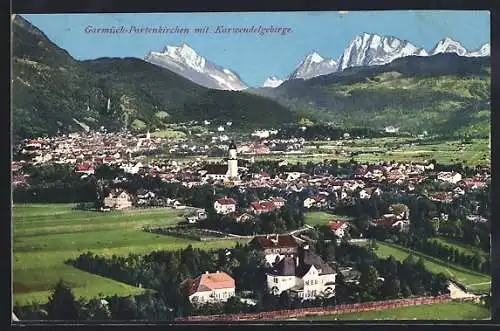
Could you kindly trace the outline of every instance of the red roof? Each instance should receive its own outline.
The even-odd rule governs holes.
[[[78,165],[76,171],[85,171],[94,170],[94,169],[92,165],[92,164],[87,163],[83,163]]]
[[[297,248],[298,244],[291,235],[278,235],[277,238],[278,239],[276,242],[276,236],[258,236],[254,237],[251,242],[253,242],[263,250],[270,248]]]
[[[347,225],[347,223],[343,221],[329,221],[328,225],[332,231],[335,231]]]
[[[214,290],[219,289],[228,289],[235,288],[235,282],[233,278],[224,272],[219,272],[215,273],[206,273],[194,279],[190,279],[186,280],[185,284],[188,296],[198,292],[205,292]]]
[[[222,205],[236,205],[236,201],[234,199],[230,198],[221,198],[223,199],[218,199],[217,202]]]
[[[464,182],[465,186],[470,187],[476,186],[481,187],[486,186],[486,183],[482,181],[470,178],[466,178],[468,179],[463,180],[463,184]]]
[[[439,192],[429,196],[429,199],[433,200],[444,201],[449,201],[453,200],[452,196],[450,193],[444,192]]]
[[[271,211],[275,209],[276,207],[276,206],[273,202],[267,201],[258,201],[250,203],[250,205],[253,209],[261,211]]]

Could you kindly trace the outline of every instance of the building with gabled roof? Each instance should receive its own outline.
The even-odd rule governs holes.
[[[331,297],[335,295],[336,271],[319,256],[309,249],[308,244],[298,250],[297,254],[285,256],[283,259],[267,270],[266,275],[268,291],[274,295],[279,295],[287,290],[290,295],[297,297],[302,300],[313,300],[320,296],[327,297]]]
[[[282,259],[287,255],[296,254],[299,246],[295,239],[290,235],[281,235],[278,234],[274,235],[257,236],[252,239],[249,244],[253,248],[262,252],[265,256],[266,262],[271,265]]]
[[[342,238],[345,235],[349,225],[347,222],[338,220],[331,220],[330,222],[329,220],[328,226],[335,234],[338,238]]]
[[[110,192],[108,196],[104,198],[104,206],[107,207],[114,209],[120,210],[132,207],[133,201],[132,196],[124,190],[115,190],[111,192]]]
[[[218,271],[215,273],[209,273],[208,271],[203,274],[193,279],[186,279],[181,285],[182,289],[184,293],[192,303],[197,303],[204,304],[202,303],[224,302],[235,295],[235,280],[230,276],[227,273]]]
[[[237,203],[234,199],[225,197],[217,200],[214,203],[214,207],[215,211],[219,214],[228,214],[236,211],[236,207]]]

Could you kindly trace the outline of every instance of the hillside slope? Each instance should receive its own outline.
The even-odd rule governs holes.
[[[260,126],[266,127],[289,121],[295,121],[293,114],[285,107],[272,100],[244,93],[228,91],[215,91],[198,85],[170,71],[136,58],[104,58],[86,61],[78,61],[72,58],[70,54],[53,43],[38,29],[17,14],[13,22],[13,132],[16,137],[28,137],[91,128],[105,127],[111,130],[134,127],[134,123],[140,122],[151,128],[161,128],[165,122],[192,120],[232,121],[234,126],[249,128]]]
[[[307,80],[290,80],[273,89],[265,88],[252,91],[254,93],[273,98],[305,117],[318,120],[332,121],[339,125],[379,128],[392,125],[408,131],[418,132],[423,130],[441,132],[461,131],[470,133],[475,132],[487,134],[490,124],[490,88],[491,70],[489,57],[461,57],[455,54],[439,54],[429,57],[420,57],[414,56],[397,59],[389,64],[380,66],[350,68],[343,71]]]

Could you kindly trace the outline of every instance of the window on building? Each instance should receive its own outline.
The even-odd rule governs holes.
[[[309,285],[309,281],[307,279],[305,282],[305,285]]]
[[[315,280],[315,285],[319,284],[318,283],[318,280]]]
[[[276,277],[274,277],[274,283],[278,283],[278,278]]]

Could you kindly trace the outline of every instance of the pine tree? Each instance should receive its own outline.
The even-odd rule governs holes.
[[[77,320],[79,313],[79,308],[74,296],[70,288],[65,285],[61,279],[55,286],[50,297],[47,305],[48,317],[51,320]]]

